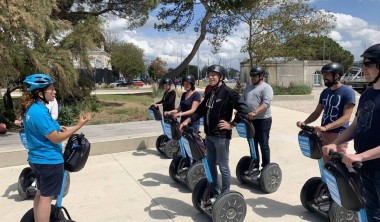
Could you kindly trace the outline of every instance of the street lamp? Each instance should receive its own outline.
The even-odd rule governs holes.
[[[200,75],[199,70],[199,49],[198,47],[197,54],[197,84],[199,87],[199,73]],[[198,33],[199,29],[198,27],[195,27],[194,30],[197,34],[197,38],[198,37]]]

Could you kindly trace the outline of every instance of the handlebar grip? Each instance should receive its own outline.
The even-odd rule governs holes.
[[[359,171],[361,169],[362,165],[362,163],[360,162],[353,162],[352,164],[354,169],[357,171]]]

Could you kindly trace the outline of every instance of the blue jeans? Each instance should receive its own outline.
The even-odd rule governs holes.
[[[218,175],[217,168],[216,164],[218,163],[219,167],[222,177],[222,183],[221,194],[230,190],[230,181],[231,175],[229,165],[229,151],[230,139],[221,137],[211,136],[206,136],[205,142],[207,151],[207,160],[209,165],[211,176],[217,190],[221,190],[218,184]]]
[[[257,157],[257,166],[255,167],[259,167],[260,161],[260,155],[258,149],[258,145],[260,145],[260,147],[262,158],[262,164],[261,166],[263,167],[270,163],[270,155],[269,140],[269,136],[272,123],[272,117],[265,119],[256,119],[252,120],[253,125],[255,129],[255,134],[254,141],[255,149]]]
[[[370,222],[380,221],[380,172],[379,170],[370,172],[366,170],[362,170],[361,175],[363,181],[364,189],[365,187],[366,207],[367,221]]]

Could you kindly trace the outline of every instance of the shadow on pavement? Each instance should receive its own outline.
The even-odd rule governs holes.
[[[157,156],[161,159],[168,159],[165,155],[160,153],[156,150],[150,149],[145,149],[141,150],[137,150],[132,152],[132,155],[137,156],[143,156],[152,155]]]
[[[143,176],[144,178],[136,180],[139,181],[141,185],[150,187],[153,186],[160,186],[163,184],[167,184],[174,188],[178,189],[179,192],[184,193],[191,193],[191,192],[187,187],[185,184],[177,183],[171,180],[169,176],[164,175],[156,173],[145,173]]]
[[[202,213],[197,211],[193,206],[186,203],[180,200],[163,197],[160,197],[152,199],[151,203],[148,207],[144,208],[144,211],[148,212],[152,219],[159,220],[163,220],[168,218],[173,219],[178,216],[182,216],[185,217],[190,218],[194,221],[208,221],[210,220],[207,216]],[[163,212],[166,216],[162,215]]]
[[[298,205],[294,206],[271,199],[263,197],[256,198],[246,199],[247,204],[255,213],[261,217],[268,218],[280,218],[286,215],[293,215],[297,216],[303,220],[303,221],[307,221],[318,222],[329,221],[321,216],[320,218],[316,218],[316,214],[310,212],[305,209],[302,205]]]
[[[17,189],[18,185],[19,184],[15,183],[11,185],[7,188],[2,196],[3,197],[7,197],[8,199],[12,199],[16,202],[20,202],[25,200],[19,195]],[[10,194],[13,192],[15,194]],[[30,199],[33,200],[33,199],[34,198]]]

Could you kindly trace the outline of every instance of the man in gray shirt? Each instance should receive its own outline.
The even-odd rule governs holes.
[[[260,67],[255,67],[251,69],[250,74],[252,84],[247,85],[243,92],[242,98],[250,108],[251,112],[248,113],[248,119],[252,122],[255,129],[254,143],[257,156],[257,161],[254,168],[253,172],[259,171],[260,160],[260,156],[258,150],[258,146],[259,144],[262,156],[262,162],[261,166],[264,167],[270,163],[269,135],[272,123],[272,118],[270,105],[273,98],[273,90],[271,86],[263,81],[264,76],[266,72],[264,68]]]

